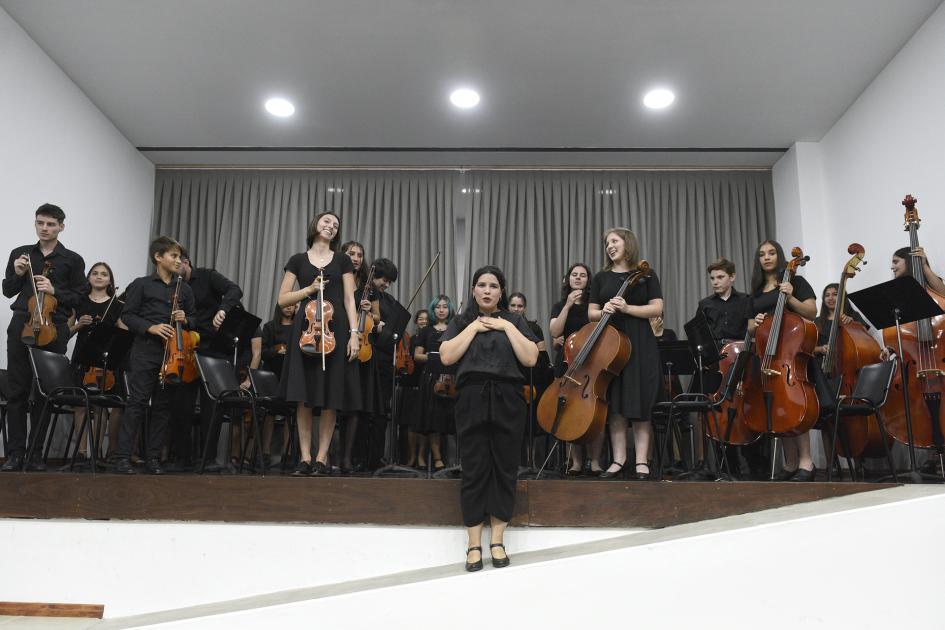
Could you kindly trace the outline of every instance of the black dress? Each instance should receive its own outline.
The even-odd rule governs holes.
[[[588,303],[582,303],[580,304],[573,304],[569,310],[565,320],[563,336],[565,340],[572,334],[576,332],[589,322],[588,313]],[[565,371],[563,346],[555,349],[554,363],[555,377],[559,377],[563,375]],[[553,305],[551,313],[551,319],[557,318],[563,310],[566,300],[561,300]]]
[[[75,310],[75,318],[77,322],[83,315],[93,316],[94,324],[80,328],[76,335],[76,341],[72,356],[73,367],[77,369],[90,367],[78,365],[77,360],[92,331],[99,322],[109,325],[114,325],[121,313],[122,303],[117,300],[108,299],[102,302],[95,302],[87,295],[82,297],[79,304]],[[107,318],[103,318],[107,312]]]
[[[768,291],[759,291],[752,294],[748,302],[746,312],[746,319],[751,319],[760,313],[770,314],[775,311],[780,293],[776,286],[775,288]],[[816,299],[816,294],[811,286],[806,279],[801,276],[795,276],[791,281],[793,288],[793,296],[798,300],[802,302],[810,299]]]
[[[344,302],[343,275],[354,271],[348,255],[335,252],[331,260],[324,268],[324,275],[328,282],[324,290],[324,298],[334,309],[333,318],[328,325],[335,338],[335,350],[326,356],[326,370],[322,370],[321,356],[304,356],[297,342],[306,326],[305,307],[310,300],[306,299],[301,302],[294,317],[280,382],[280,392],[288,402],[301,402],[317,411],[324,409],[352,412],[359,410],[361,402],[358,383],[359,371],[358,361],[348,362],[346,355],[350,333]],[[318,275],[319,269],[310,262],[307,251],[291,256],[284,269],[296,275],[300,287],[309,286]],[[354,381],[346,386],[348,379]]]
[[[631,354],[627,365],[612,382],[608,392],[609,411],[633,420],[649,421],[651,417],[651,408],[657,400],[661,387],[659,355],[655,338],[648,319],[616,313],[609,318],[609,324],[628,337],[631,344]],[[596,274],[591,281],[589,302],[602,306],[614,297],[627,276],[629,272],[603,271]],[[651,271],[649,275],[636,284],[625,297],[628,305],[646,306],[652,299],[662,299],[661,287],[657,274]]]
[[[454,413],[455,401],[451,398],[435,395],[433,386],[443,370],[433,368],[429,361],[424,365],[420,378],[420,413],[415,416],[412,428],[414,432],[423,434],[440,433],[440,434],[455,432]],[[433,325],[429,325],[422,330],[414,341],[414,347],[423,347],[426,354],[439,351],[442,337],[446,330],[437,330]]]

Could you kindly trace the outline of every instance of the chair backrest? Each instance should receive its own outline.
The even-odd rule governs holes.
[[[70,360],[63,355],[29,346],[28,351],[33,372],[40,395],[45,397],[58,388],[67,387],[77,387]]]
[[[222,392],[238,390],[240,385],[233,364],[227,360],[197,353],[196,356],[198,368],[205,387],[210,398],[217,399]]]
[[[280,380],[278,375],[274,372],[265,370],[255,369],[249,369],[250,380],[254,393],[258,396],[268,398],[278,398]]]
[[[887,396],[896,367],[896,361],[888,360],[882,362],[865,366],[860,369],[852,396],[857,399],[866,400],[875,407],[881,407],[886,401]]]

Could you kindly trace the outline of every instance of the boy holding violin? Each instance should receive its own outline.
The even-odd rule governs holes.
[[[7,348],[10,395],[8,402],[8,453],[2,471],[30,470],[35,471],[45,470],[41,452],[36,452],[30,462],[24,462],[27,443],[27,405],[32,382],[32,375],[27,346],[34,345],[48,351],[64,354],[70,336],[67,321],[73,310],[79,303],[86,280],[84,261],[81,256],[63,246],[57,237],[64,229],[65,214],[60,207],[47,203],[36,209],[34,226],[39,242],[15,248],[10,254],[2,287],[4,296],[16,298],[11,306],[13,313],[8,330]],[[34,438],[40,445],[49,415],[33,426]],[[32,323],[43,324],[36,335]],[[42,303],[34,299],[35,292],[43,295]]]
[[[146,471],[151,474],[165,474],[159,460],[170,416],[169,394],[173,389],[159,385],[161,367],[164,360],[166,342],[175,336],[175,328],[172,323],[181,322],[186,329],[195,316],[195,304],[193,292],[187,283],[177,282],[181,268],[181,245],[164,235],[154,240],[149,247],[149,258],[156,268],[153,274],[139,278],[132,282],[127,291],[122,320],[136,336],[131,351],[130,358],[128,403],[121,427],[116,454],[115,472],[129,475],[136,472],[130,460],[138,430],[151,400],[150,432],[147,438]],[[176,295],[177,308],[172,310]]]

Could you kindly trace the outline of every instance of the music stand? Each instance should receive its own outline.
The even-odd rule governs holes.
[[[222,324],[210,341],[210,350],[218,355],[227,356],[232,349],[233,364],[236,369],[239,350],[246,348],[262,322],[261,318],[245,310],[240,304],[236,304],[228,311]]]
[[[667,395],[670,400],[673,396],[672,389],[673,377],[686,376],[692,376],[697,368],[695,361],[688,342],[675,340],[669,341],[663,341],[657,340],[657,346],[659,354],[659,359],[662,370],[663,385],[669,384]],[[675,421],[672,417],[667,417],[667,440],[663,445],[670,444],[670,436],[676,437],[677,445],[680,441]],[[679,469],[668,468],[666,472],[675,472]],[[665,454],[661,452],[660,457]]]
[[[99,392],[104,394],[104,376],[108,370],[123,363],[134,341],[134,334],[127,330],[108,324],[100,322],[94,326],[72,360],[79,365],[103,369],[103,380],[98,386]],[[90,464],[94,469],[98,467],[97,458],[98,443],[94,426],[95,419],[93,406],[92,411],[93,417],[87,419],[93,443],[90,453]],[[74,463],[81,436],[78,436],[75,452],[72,459]]]
[[[535,434],[535,428],[537,424],[537,403],[544,392],[554,380],[552,366],[547,352],[540,351],[535,367],[527,368],[527,386],[530,392],[526,408],[526,466],[520,467],[517,477],[519,479],[539,479],[539,471],[535,466],[534,446]],[[547,477],[553,475],[559,479],[561,475],[556,471],[552,470],[543,474]],[[536,370],[538,379],[536,382]]]
[[[913,431],[913,419],[910,406],[909,375],[904,365],[901,330],[902,325],[942,315],[945,313],[931,298],[923,287],[912,276],[903,276],[889,281],[848,294],[848,298],[865,317],[878,329],[889,328],[895,326],[897,337],[897,354],[898,368],[903,382],[903,397],[910,457],[910,471],[906,477],[910,482],[921,483],[927,479],[941,481],[937,476],[921,474],[916,465]],[[933,438],[942,436],[936,436],[937,418],[932,420]],[[940,442],[936,447],[940,454],[943,446]]]
[[[399,478],[405,475],[418,478],[422,473],[416,469],[398,464],[396,437],[396,421],[399,414],[399,408],[401,401],[398,397],[398,375],[396,367],[396,347],[411,319],[411,313],[396,300],[392,298],[386,301],[386,306],[391,310],[385,315],[384,326],[376,338],[378,346],[393,344],[392,363],[391,417],[388,432],[387,458],[388,464],[375,471],[372,476],[380,476],[394,472]]]

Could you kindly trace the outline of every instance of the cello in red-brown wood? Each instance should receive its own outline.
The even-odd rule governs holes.
[[[787,309],[787,295],[780,292],[775,313],[767,318],[755,331],[755,358],[747,366],[743,385],[744,393],[740,411],[748,428],[759,433],[786,435],[799,435],[809,430],[819,418],[819,405],[814,387],[807,379],[807,365],[816,344],[817,331],[814,323]],[[798,246],[792,249],[792,259],[785,268],[782,282],[789,282],[794,276],[797,269],[809,260]]]
[[[564,345],[564,359],[568,367],[565,373],[546,389],[539,402],[537,410],[537,420],[542,429],[560,440],[581,443],[590,443],[602,432],[606,422],[608,406],[606,396],[611,380],[627,365],[631,351],[630,339],[608,324],[611,315],[605,312],[599,322],[587,324],[578,331],[569,336]],[[650,268],[648,261],[642,261],[624,281],[616,295],[622,296],[649,274]]]
[[[920,448],[931,448],[941,445],[941,437],[945,424],[945,410],[941,404],[942,393],[945,386],[945,315],[901,325],[902,347],[902,366],[908,373],[910,409],[913,423],[913,446]],[[886,428],[897,441],[908,444],[908,430],[905,409],[903,382],[901,371],[897,371],[888,395],[887,403],[882,409],[886,422]],[[920,221],[914,197],[908,194],[902,202],[905,207],[905,229],[910,233],[910,246],[913,251],[919,248],[918,232]],[[928,287],[923,267],[923,258],[911,255],[911,274],[926,290],[939,307],[945,309],[945,297]],[[883,330],[884,343],[898,352],[898,342],[895,326]]]
[[[839,392],[842,397],[852,395],[859,369],[880,361],[881,347],[861,323],[854,321],[843,323],[847,301],[846,281],[856,274],[861,264],[866,264],[864,246],[853,242],[848,248],[848,253],[852,256],[845,265],[838,284],[837,299],[827,344],[827,350],[822,359],[821,366],[826,377],[834,381],[841,379]],[[843,439],[839,440],[838,453],[845,457],[883,457],[886,451],[883,436],[876,421],[864,416],[849,416],[841,419],[841,428]],[[892,439],[888,438],[885,445],[890,447]]]

